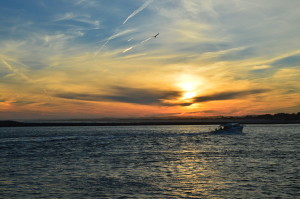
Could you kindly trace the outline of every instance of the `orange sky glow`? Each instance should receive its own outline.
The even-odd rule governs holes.
[[[26,4],[15,0],[10,3],[1,2],[0,43],[0,119],[32,119],[113,118],[142,117],[247,115],[284,112],[295,113],[300,111],[300,48],[299,1],[294,0],[282,1],[241,1],[231,0],[224,2],[214,0],[206,1],[163,0],[159,1],[81,1],[60,1],[55,5],[49,2],[30,1]]]

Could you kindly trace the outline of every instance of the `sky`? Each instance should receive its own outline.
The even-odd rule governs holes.
[[[1,0],[0,5],[0,119],[27,119],[108,118],[148,117],[232,116],[251,115],[283,112],[288,113],[296,113],[300,111],[300,22],[300,0],[225,0],[90,0]]]

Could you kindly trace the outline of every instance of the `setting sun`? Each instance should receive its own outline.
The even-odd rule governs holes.
[[[180,88],[181,86],[182,90],[187,91],[191,91],[195,89],[195,83],[193,82],[182,82],[184,83],[180,83]]]
[[[177,86],[182,92],[182,97],[179,99],[187,102],[191,102],[193,98],[199,95],[200,89],[201,88],[202,90],[204,86],[204,82],[203,78],[189,74],[181,74],[179,78],[179,83],[178,81]]]
[[[195,97],[196,95],[196,93],[194,92],[187,92],[183,94],[183,96],[185,99],[189,99]]]

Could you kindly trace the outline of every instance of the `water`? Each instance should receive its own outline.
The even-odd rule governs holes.
[[[300,125],[249,125],[244,128],[245,135],[210,135],[203,133],[216,126],[181,126],[137,126],[115,127],[50,127],[0,128],[0,198],[295,198],[300,197],[299,179],[300,147],[299,149]]]

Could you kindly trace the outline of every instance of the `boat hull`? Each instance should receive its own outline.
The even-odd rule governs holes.
[[[241,125],[237,125],[239,126],[234,126],[223,128],[224,127],[215,130],[210,133],[214,134],[242,134],[243,132],[243,126]]]

